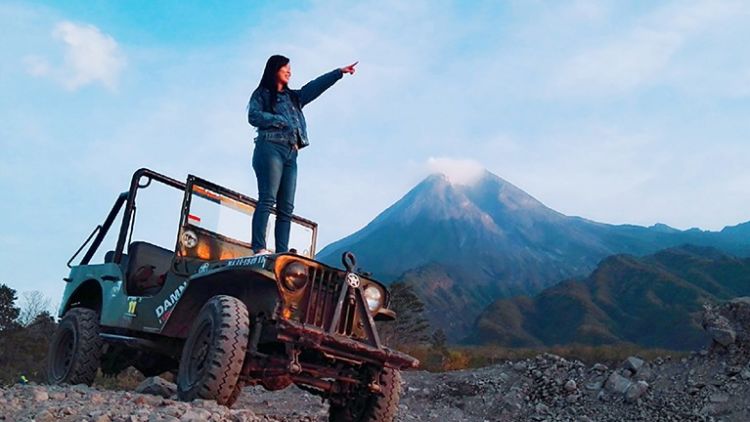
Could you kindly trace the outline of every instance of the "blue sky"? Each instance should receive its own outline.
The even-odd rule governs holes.
[[[301,153],[296,212],[319,222],[321,246],[359,229],[431,171],[462,172],[480,165],[512,182],[556,210],[604,222],[650,225],[659,222],[682,228],[716,229],[750,220],[750,42],[750,4],[740,1],[612,2],[608,1],[406,2],[289,1],[267,2],[108,1],[7,2],[0,3],[0,196],[0,281],[20,291],[41,290],[58,301],[67,258],[103,217],[136,168],[147,166],[182,180],[190,172],[255,196],[256,188],[250,164],[253,132],[246,122],[245,105],[269,54],[281,53],[291,57],[294,87],[326,71],[359,60],[358,74],[346,77],[305,110],[312,145]]]

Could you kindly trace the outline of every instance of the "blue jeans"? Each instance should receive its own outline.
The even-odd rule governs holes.
[[[262,249],[266,249],[266,231],[272,207],[276,204],[275,247],[275,252],[279,253],[288,251],[291,222],[294,206],[294,199],[296,187],[297,167],[296,161],[298,152],[292,145],[263,141],[258,141],[255,145],[252,163],[257,179],[258,187],[258,205],[253,215],[252,226],[252,249],[257,252]]]

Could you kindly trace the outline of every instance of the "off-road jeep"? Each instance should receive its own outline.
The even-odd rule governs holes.
[[[294,215],[291,245],[298,248],[287,253],[253,256],[248,242],[256,200],[191,175],[184,183],[144,168],[134,173],[128,192],[121,193],[103,223],[97,227],[69,261],[70,272],[59,312],[60,324],[50,344],[48,371],[50,383],[91,384],[100,368],[105,375],[115,375],[132,365],[148,377],[168,371],[174,372],[180,400],[210,399],[231,407],[244,385],[260,385],[272,391],[294,385],[329,400],[331,421],[390,421],[395,417],[400,393],[400,370],[418,366],[418,360],[381,345],[374,321],[395,319],[395,313],[389,309],[389,290],[357,268],[354,254],[343,255],[344,271],[314,261],[317,224]],[[131,239],[136,220],[136,198],[155,184],[180,190],[177,202],[182,201],[175,249]],[[91,262],[118,218],[120,226],[114,249],[105,253],[101,263]],[[174,223],[162,220],[160,231]],[[78,265],[70,264],[86,249]]]

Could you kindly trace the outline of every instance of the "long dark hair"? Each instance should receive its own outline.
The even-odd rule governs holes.
[[[264,108],[272,112],[277,99],[277,87],[276,76],[280,68],[287,65],[291,61],[287,57],[280,55],[273,55],[267,60],[262,77],[259,84],[258,89],[262,89],[264,88],[268,90],[270,94],[270,104],[264,104]]]

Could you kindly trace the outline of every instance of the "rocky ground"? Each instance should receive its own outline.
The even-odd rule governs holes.
[[[588,365],[549,354],[540,355],[533,359],[509,362],[481,369],[443,373],[411,372],[405,374],[399,421],[633,421],[637,420],[658,421],[749,421],[750,415],[750,297],[735,300],[717,309],[707,309],[704,316],[704,327],[714,340],[710,348],[676,360],[667,355],[647,362],[635,356],[611,367],[601,364]],[[182,403],[173,398],[173,385],[160,379],[148,379],[139,389],[150,394],[100,390],[88,387],[18,386],[0,390],[0,420],[15,421],[153,421],[326,421],[327,406],[317,398],[294,388],[278,392],[267,392],[258,387],[247,388],[232,410],[208,401]]]

